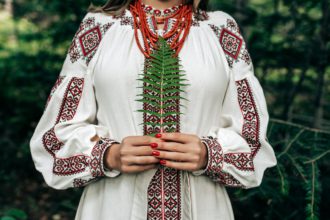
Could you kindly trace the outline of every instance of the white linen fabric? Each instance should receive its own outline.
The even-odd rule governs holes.
[[[116,170],[105,170],[102,163],[104,151],[114,143],[120,143],[124,137],[134,135],[143,135],[143,114],[135,110],[142,108],[142,104],[135,100],[141,92],[142,81],[137,80],[143,71],[144,57],[136,44],[131,13],[127,8],[122,16],[111,16],[98,13],[87,13],[73,39],[60,74],[50,93],[44,112],[35,130],[30,142],[31,153],[37,170],[41,172],[47,184],[56,189],[66,189],[72,187],[85,187],[76,214],[76,220],[105,219],[132,220],[159,219],[148,212],[148,186],[157,169],[135,174],[126,174]],[[189,101],[182,100],[181,104],[187,107],[180,109],[184,113],[180,117],[180,132],[199,135],[208,150],[208,164],[206,169],[193,172],[180,171],[180,192],[174,213],[163,213],[164,219],[203,220],[225,220],[234,219],[231,204],[225,187],[253,188],[261,184],[265,169],[276,165],[276,156],[266,137],[268,114],[265,99],[261,86],[254,74],[253,65],[241,33],[233,17],[222,11],[203,11],[205,20],[194,18],[189,34],[179,55],[181,62],[190,85],[186,89],[185,96]],[[94,139],[96,135],[102,138],[98,142]]]

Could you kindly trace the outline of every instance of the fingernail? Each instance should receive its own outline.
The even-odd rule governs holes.
[[[153,148],[157,148],[158,144],[156,143],[150,143],[150,146]]]
[[[166,163],[166,161],[164,160],[160,160],[160,164],[165,165]]]
[[[152,154],[154,156],[159,156],[160,154],[160,152],[158,151],[153,151]]]
[[[160,138],[162,136],[161,133],[157,133],[155,136],[156,138]]]

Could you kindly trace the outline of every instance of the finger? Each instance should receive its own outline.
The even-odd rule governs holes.
[[[160,143],[161,141],[161,139],[154,137],[146,135],[142,136],[128,136],[124,138],[122,142],[130,145],[137,146],[150,145],[150,143],[156,143],[154,142]]]
[[[167,167],[176,169],[180,170],[191,171],[198,170],[197,164],[188,162],[182,162],[170,161],[166,160],[164,161],[166,162],[162,161],[162,165]]]
[[[160,159],[157,158],[153,156],[130,156],[132,157],[127,157],[122,159],[122,163],[123,162],[127,165],[143,165],[158,164],[160,160]]]
[[[164,151],[155,151],[158,152],[158,157],[155,153],[154,156],[156,156],[158,158],[168,160],[175,161],[190,162],[192,159],[192,155],[191,155],[187,153],[174,152]]]
[[[144,171],[156,168],[159,166],[155,164],[151,164],[153,165],[140,165],[124,166],[122,167],[121,171],[125,173],[135,173]]]
[[[141,156],[148,156],[152,154],[153,149],[149,146],[141,146],[139,147],[133,146],[129,147],[126,147],[121,149],[121,154],[124,155]]]
[[[198,138],[197,137],[197,136],[192,134],[188,134],[177,132],[174,132],[170,133],[161,133],[161,139],[166,140],[171,140],[177,142],[184,143],[182,144],[190,142]]]
[[[176,152],[186,153],[189,152],[190,148],[188,145],[189,144],[184,144],[177,142],[161,142],[163,143],[159,143],[156,149],[159,150],[167,151]]]

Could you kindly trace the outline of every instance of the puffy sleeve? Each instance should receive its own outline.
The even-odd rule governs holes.
[[[103,36],[109,27],[97,22],[93,14],[87,13],[73,39],[60,73],[53,87],[49,96],[43,113],[38,123],[30,140],[30,147],[32,156],[36,169],[41,172],[47,184],[56,189],[64,189],[72,187],[82,187],[102,177],[115,177],[121,173],[115,170],[106,170],[103,164],[103,156],[107,148],[111,147],[112,144],[121,142],[112,138],[107,127],[98,125],[96,120],[97,108],[93,85],[91,77],[88,71],[88,65],[94,54]],[[87,42],[83,39],[89,39]]]
[[[250,188],[259,186],[261,184],[264,172],[268,168],[276,165],[277,163],[273,149],[269,143],[266,136],[267,127],[269,119],[264,93],[260,84],[254,73],[253,65],[244,40],[242,36],[235,20],[228,14],[221,12],[220,16],[223,22],[219,25],[209,24],[210,27],[219,40],[224,56],[227,60],[229,72],[229,80],[220,116],[220,125],[211,127],[207,135],[201,137],[202,141],[208,149],[208,160],[207,167],[203,170],[193,172],[194,175],[206,175],[214,181],[220,184],[231,187]]]

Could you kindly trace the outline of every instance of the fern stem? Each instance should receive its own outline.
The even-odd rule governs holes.
[[[316,163],[312,162],[312,187],[311,191],[312,189],[311,204],[311,219],[314,219],[314,205],[315,189],[315,164]]]
[[[299,131],[297,135],[293,138],[284,150],[283,152],[278,155],[278,159],[279,158],[288,152],[291,147],[296,140],[298,140],[298,139],[305,130],[303,129]]]
[[[313,159],[303,162],[305,164],[311,163],[315,162],[325,156],[329,153],[330,153],[330,150],[329,150],[325,152],[324,152],[318,156]]]

